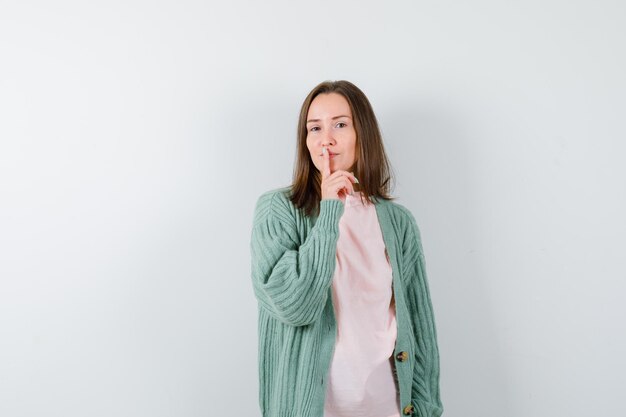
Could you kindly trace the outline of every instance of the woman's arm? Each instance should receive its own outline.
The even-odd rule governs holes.
[[[420,231],[412,214],[407,209],[408,217],[408,231],[403,248],[403,274],[406,283],[408,308],[413,313],[411,318],[416,338],[416,350],[414,354],[415,365],[413,373],[412,396],[416,409],[416,415],[420,417],[439,417],[443,412],[443,406],[440,398],[439,381],[439,354],[434,314],[430,295],[424,255],[421,242]]]
[[[251,243],[252,280],[255,295],[260,305],[281,322],[294,326],[302,326],[314,322],[321,313],[326,303],[335,267],[336,244],[339,234],[338,224],[344,208],[343,203],[337,199],[321,199],[319,216],[304,242],[300,246],[293,211],[289,206],[288,200],[278,192],[269,192],[260,196],[255,207]]]

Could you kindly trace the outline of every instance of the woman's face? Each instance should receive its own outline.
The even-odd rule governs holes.
[[[356,160],[356,133],[353,122],[352,115],[348,102],[341,94],[335,93],[318,94],[309,107],[306,126],[307,130],[307,136],[306,143],[312,160],[316,168],[321,172],[323,165],[322,147],[327,147],[330,158],[330,168],[331,174],[337,170],[351,170]]]

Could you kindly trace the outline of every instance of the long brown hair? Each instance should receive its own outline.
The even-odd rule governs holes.
[[[384,149],[382,137],[375,114],[369,101],[363,92],[353,84],[345,80],[325,81],[319,84],[308,94],[301,107],[297,130],[297,145],[290,199],[298,209],[303,209],[307,216],[319,214],[319,203],[321,199],[321,174],[314,165],[306,144],[307,136],[306,121],[311,102],[320,94],[339,93],[348,101],[352,114],[356,136],[356,160],[353,171],[359,182],[358,186],[364,198],[371,202],[374,199],[395,200],[390,194],[390,188],[392,179],[391,168]]]

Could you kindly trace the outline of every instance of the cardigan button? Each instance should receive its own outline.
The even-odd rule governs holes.
[[[396,356],[396,359],[401,362],[408,360],[408,353],[405,351],[401,351],[403,352],[399,352]]]
[[[412,415],[414,412],[414,408],[412,404],[410,404],[405,407],[404,406],[403,413],[406,415]]]

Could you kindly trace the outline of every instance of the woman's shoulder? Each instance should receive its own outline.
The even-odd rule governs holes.
[[[410,209],[404,205],[400,203],[395,200],[387,200],[385,202],[391,215],[395,217],[403,220],[409,222],[416,222],[415,217]]]
[[[421,232],[416,218],[411,210],[406,206],[394,200],[395,201],[387,201],[388,212],[390,213],[390,217],[394,219],[394,223],[396,224],[399,231],[401,231],[405,239],[421,241]]]
[[[271,217],[286,218],[294,215],[294,206],[290,199],[291,185],[274,188],[263,192],[258,197],[255,205],[254,216],[255,223],[264,218]]]
[[[289,197],[291,189],[290,185],[275,188],[265,191],[260,194],[257,199],[257,206],[260,204],[268,205],[272,205],[281,204],[279,205],[292,204]]]

